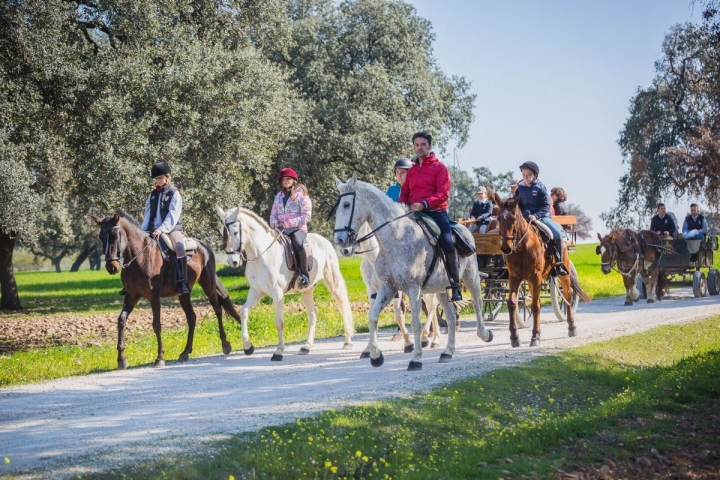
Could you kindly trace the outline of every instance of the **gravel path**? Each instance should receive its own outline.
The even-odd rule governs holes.
[[[623,297],[580,304],[577,321],[578,337],[568,338],[566,323],[556,322],[550,309],[544,309],[542,317],[555,323],[543,323],[541,347],[529,349],[530,329],[521,330],[521,348],[510,348],[506,314],[488,325],[496,336],[488,345],[475,336],[474,320],[462,319],[455,356],[449,364],[437,364],[441,349],[424,350],[422,372],[405,371],[411,355],[402,353],[402,342],[391,342],[392,331],[381,331],[380,345],[386,360],[381,368],[370,367],[369,360],[357,360],[367,341],[367,335],[356,335],[352,352],[342,351],[342,338],[317,342],[311,356],[296,355],[300,345],[290,345],[282,362],[269,361],[274,348],[259,349],[250,358],[237,351],[230,355],[196,358],[185,364],[170,362],[165,369],[135,368],[0,390],[0,458],[9,457],[10,464],[0,464],[0,475],[23,473],[23,478],[58,478],[116,467],[167,454],[206,448],[206,442],[315,414],[324,410],[376,400],[401,397],[468,376],[515,364],[564,349],[643,331],[659,325],[684,323],[720,314],[720,296],[695,299],[688,289],[674,289],[671,296],[659,304],[622,307]]]

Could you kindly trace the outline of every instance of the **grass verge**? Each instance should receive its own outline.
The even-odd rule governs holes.
[[[469,378],[401,401],[379,402],[364,406],[335,410],[308,419],[235,437],[211,446],[212,453],[161,459],[155,463],[130,467],[87,478],[181,479],[380,478],[411,479],[440,478],[655,478],[680,472],[676,478],[715,478],[720,464],[718,453],[720,353],[720,316],[682,326],[664,326],[645,333],[582,347],[516,367]]]

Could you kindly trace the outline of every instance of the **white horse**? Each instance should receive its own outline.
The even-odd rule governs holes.
[[[309,233],[306,240],[312,250],[312,256],[308,258],[309,286],[301,290],[296,287],[296,282],[290,287],[294,272],[288,269],[285,259],[284,247],[278,241],[279,232],[274,231],[263,219],[248,209],[237,207],[225,212],[219,207],[215,208],[223,224],[223,237],[229,265],[236,267],[240,264],[240,254],[244,251],[247,256],[245,274],[250,287],[246,301],[240,312],[243,345],[246,354],[251,354],[254,350],[249,338],[247,323],[250,310],[266,295],[272,297],[275,310],[276,318],[275,322],[278,333],[278,346],[272,357],[273,362],[282,360],[285,347],[283,335],[284,327],[284,295],[300,292],[308,315],[309,325],[308,337],[305,345],[300,349],[299,354],[308,354],[313,346],[317,316],[313,295],[315,286],[320,280],[324,283],[336,301],[344,323],[344,349],[352,348],[351,338],[354,332],[353,319],[346,285],[339,269],[338,257],[332,244],[320,235]]]
[[[377,328],[380,311],[387,305],[398,290],[409,295],[411,307],[412,327],[416,348],[407,370],[418,370],[422,368],[422,349],[420,341],[421,330],[420,315],[422,293],[437,293],[441,304],[448,317],[448,334],[447,347],[440,357],[440,363],[449,362],[455,350],[455,333],[456,314],[454,305],[448,301],[447,289],[449,281],[441,261],[437,261],[434,269],[430,272],[435,248],[431,246],[421,228],[414,219],[405,216],[406,211],[377,188],[367,183],[358,181],[355,174],[345,183],[336,178],[336,185],[340,195],[335,208],[335,230],[334,241],[338,246],[343,247],[354,244],[359,227],[367,221],[374,231],[379,245],[379,251],[375,266],[381,285],[369,314],[370,346],[371,365],[378,367],[384,363],[383,355],[378,347]],[[493,333],[485,328],[482,316],[481,284],[475,257],[460,257],[459,267],[460,277],[471,294],[476,313],[478,337],[487,342],[492,341]],[[473,237],[463,226],[463,233],[468,239]]]
[[[376,271],[375,266],[379,252],[378,243],[373,236],[359,244],[360,252],[356,251],[355,245],[340,248],[340,253],[345,256],[350,256],[361,252],[362,258],[360,270],[365,286],[371,309],[374,302],[381,283]],[[423,347],[437,348],[440,344],[439,329],[436,309],[438,302],[434,294],[427,294],[422,297],[427,309],[427,321],[423,329],[421,339]],[[414,345],[410,340],[409,334],[405,325],[405,309],[399,293],[393,296],[394,317],[399,328],[398,335],[404,340],[404,353],[413,353]],[[361,238],[371,233],[372,229],[369,224],[365,223],[360,228],[358,235]],[[370,347],[369,343],[359,358],[369,358]],[[397,338],[393,336],[393,341]]]

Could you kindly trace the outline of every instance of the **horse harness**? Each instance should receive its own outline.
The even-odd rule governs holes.
[[[643,253],[648,247],[658,247],[657,245],[649,244],[642,234],[636,234],[639,236],[639,240],[632,235],[627,228],[624,232],[628,242],[628,246],[632,248],[635,256],[633,266],[625,272],[621,270],[618,262],[624,257],[628,256],[632,260],[632,256],[627,254],[629,252],[622,252],[622,255],[615,257],[615,254],[611,257],[610,262],[600,262],[603,266],[608,265],[614,270],[625,277],[631,276],[633,272],[637,270],[641,259],[643,262],[643,267],[645,257]],[[658,259],[650,263],[650,266],[658,264],[659,259]],[[636,247],[639,247],[639,252],[634,251]]]
[[[272,245],[283,235],[279,230],[275,230],[275,234],[272,242],[268,245],[269,246],[253,259],[248,258],[242,248],[242,228],[238,227],[239,236],[237,249],[232,249],[231,234],[229,227],[235,224],[240,224],[239,219],[232,222],[225,222],[223,227],[228,236],[225,247],[225,253],[228,255],[239,255],[245,262],[258,260],[263,254],[267,252]],[[229,242],[231,246],[227,246]]]

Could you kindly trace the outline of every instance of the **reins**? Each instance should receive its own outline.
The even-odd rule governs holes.
[[[240,245],[239,249],[229,251],[226,247],[225,252],[227,255],[238,254],[244,262],[254,261],[258,260],[263,254],[267,252],[272,245],[281,237],[282,233],[279,229],[273,229],[274,235],[273,241],[271,241],[267,248],[254,258],[249,259],[242,248],[242,242],[240,241]],[[231,241],[230,235],[229,226],[241,222],[238,220],[228,223],[224,222],[224,228],[228,235],[228,240]]]

